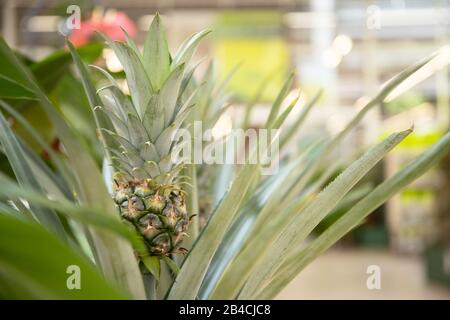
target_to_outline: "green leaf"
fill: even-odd
[[[33,222],[34,218],[28,216],[28,211],[27,213],[23,213],[13,208],[9,205],[7,203],[1,202],[0,203],[0,215],[3,214],[9,215],[16,218],[27,220],[25,219],[30,219],[31,222]]]
[[[282,113],[282,114],[277,117],[272,123],[271,121],[270,127],[267,129],[279,129],[286,119],[297,103],[299,98],[300,97],[298,97],[294,99],[289,105]]]
[[[82,61],[76,50],[71,42],[67,40],[66,42],[72,56],[75,65],[80,75],[82,84],[89,102],[91,109],[97,128],[102,128],[111,129],[112,125],[110,119],[103,113],[99,112],[95,112],[95,108],[102,105],[101,101],[96,92],[94,85],[91,80],[86,66]],[[100,135],[100,139],[103,145],[107,161],[111,164],[111,157],[108,151],[109,147],[108,141],[102,131],[98,129],[98,134]]]
[[[184,68],[185,64],[181,64],[172,71],[165,82],[161,90],[161,97],[164,107],[164,114],[165,112],[164,120],[164,124],[166,128],[174,119],[176,104],[181,84],[183,78]]]
[[[164,129],[164,108],[162,100],[160,95],[156,94],[151,97],[149,102],[145,113],[143,119],[143,125],[147,130],[150,136],[152,142],[156,142],[156,140]]]
[[[24,152],[25,158],[28,162],[31,169],[35,176],[37,181],[41,186],[45,190],[53,196],[57,198],[62,195],[68,199],[72,199],[73,197],[72,193],[68,185],[47,166],[40,157],[35,154],[31,149],[24,144],[20,144]],[[35,140],[42,150],[46,150],[57,167],[60,173],[64,175],[69,182],[73,178],[70,174],[66,165],[59,158],[50,146],[44,141],[40,135],[30,124],[24,117],[11,106],[5,102],[0,100],[0,107],[6,110]]]
[[[195,164],[187,164],[185,170],[187,175],[190,179],[189,184],[185,188],[187,195],[187,199],[186,203],[187,209],[191,216],[188,234],[190,235],[190,238],[185,240],[188,243],[192,243],[196,240],[189,240],[192,239],[197,239],[200,230],[199,215],[199,206],[197,176],[197,170]],[[188,245],[188,250],[190,247]]]
[[[256,216],[260,213],[261,207],[262,198],[265,198],[262,193],[266,192],[271,195],[277,195],[279,187],[268,188],[268,179],[259,186],[258,190],[255,191],[253,196],[240,211],[239,215],[228,230],[213,259],[200,289],[199,294],[199,299],[206,299],[214,288],[221,275],[228,264],[237,254],[250,233],[255,222]],[[296,98],[274,122],[273,128],[279,128],[292,110],[298,100]],[[226,185],[227,177],[231,171],[231,165],[226,165],[221,168],[219,179],[216,180],[222,186]],[[271,177],[276,179],[281,183],[284,175],[287,175],[295,169],[295,165],[292,165],[286,172]],[[266,219],[262,218],[263,224],[267,224]],[[254,239],[259,239],[259,233]],[[272,215],[273,210],[271,210],[268,214]],[[298,165],[300,161],[295,162]]]
[[[70,187],[62,177],[50,169],[42,159],[31,150],[26,145],[22,144],[22,147],[25,153],[25,156],[30,168],[43,190],[51,197],[55,199],[68,199],[73,200],[74,196]]]
[[[72,63],[71,54],[65,48],[54,52],[42,60],[31,65],[30,69],[40,86],[48,93],[52,91],[58,84],[61,79],[70,71],[70,67]],[[79,56],[88,62],[96,60],[102,54],[103,46],[99,43],[93,43],[77,48],[76,50]]]
[[[142,261],[147,270],[155,277],[157,281],[159,281],[161,269],[160,263],[160,259],[158,257],[154,256],[145,256],[141,258]]]
[[[120,222],[103,214],[101,209],[93,207],[86,207],[74,205],[74,204],[65,200],[51,200],[42,195],[39,194],[32,190],[25,188],[20,188],[12,182],[0,186],[0,195],[5,196],[13,200],[24,199],[42,206],[43,207],[52,209],[67,217],[81,222],[85,224],[103,228],[115,232],[116,234],[128,239],[131,242],[135,242],[134,235]]]
[[[183,42],[179,49],[178,50],[174,58],[173,57],[172,68],[174,68],[183,63],[187,63],[191,58],[195,52],[196,49],[201,39],[211,32],[210,30],[203,30],[193,35]]]
[[[66,111],[63,107],[67,105],[61,101],[73,100],[80,96],[76,94],[73,82],[69,94],[67,88],[68,80],[72,77],[71,68],[72,60],[69,52],[63,48],[50,54],[42,60],[36,62],[30,61],[30,69],[35,77],[38,84],[47,94],[52,94],[52,100],[60,107],[63,112]],[[30,95],[20,92],[15,92],[15,89],[10,88],[4,84],[0,84],[0,88],[0,96],[10,99],[11,106],[29,120],[32,125],[41,135],[45,140],[49,142],[53,140],[55,134],[51,123],[47,116],[43,113],[34,93]],[[90,44],[77,48],[79,55],[88,61],[94,60],[102,53],[102,45],[98,44]],[[38,152],[43,152],[33,141],[33,136],[26,133],[20,125],[15,125],[13,128],[14,132],[27,143],[30,147]],[[68,117],[71,124],[75,124],[77,129],[86,125],[91,121],[81,121],[77,118],[73,116],[81,113],[84,109],[84,104],[79,104]],[[8,92],[4,95],[1,94],[3,90]],[[60,92],[64,92],[63,96]],[[16,89],[21,88],[16,86]]]
[[[243,230],[235,228],[235,237],[231,243],[230,250],[226,250],[223,257],[218,256],[217,260],[228,260],[227,268],[221,267],[221,273],[217,272],[208,284],[209,288],[205,286],[205,289],[210,289],[204,292],[207,298],[213,299],[227,299],[225,298],[234,299],[251,274],[254,267],[258,264],[268,247],[278,236],[283,227],[282,221],[272,216],[272,220],[266,221],[266,224],[270,224],[270,228],[266,228],[261,232],[257,232],[255,220],[255,215],[258,215],[258,206],[255,212],[245,212],[241,217],[245,222],[241,224]],[[295,213],[304,208],[304,202],[301,198],[284,210]],[[252,229],[256,231],[252,234],[257,234],[255,238],[250,238]],[[252,241],[246,242],[247,239]]]
[[[314,188],[304,189],[308,184],[309,179],[314,175],[317,169],[326,163],[324,161],[331,150],[337,146],[339,142],[362,117],[370,108],[376,105],[395,87],[429,61],[432,57],[424,60],[411,67],[408,68],[389,82],[389,85],[384,87],[377,96],[376,98],[369,102],[367,109],[363,110],[358,114],[354,118],[343,131],[342,135],[336,137],[324,147],[320,146],[314,149],[312,155],[305,159],[305,164],[303,169],[297,174],[292,174],[287,177],[281,188],[278,189],[277,192],[273,192],[268,203],[264,207],[263,212],[270,213],[272,210],[273,204],[277,205],[276,208],[283,213],[290,213],[284,205],[280,206],[280,199],[283,199],[282,204],[290,204],[301,192],[305,198]],[[263,218],[267,215],[262,213],[259,222],[255,224],[255,230],[259,230],[264,234],[264,229],[269,228],[266,232],[273,232]],[[291,222],[288,216],[284,218],[286,226]],[[283,188],[289,193],[284,194]],[[257,255],[256,250],[251,253]],[[247,257],[247,260],[255,260],[253,259]],[[256,226],[260,225],[263,223],[261,228]],[[320,179],[324,180],[324,175]],[[248,268],[243,269],[248,271]]]
[[[81,80],[91,107],[93,108],[102,104],[96,94],[96,90],[90,78],[86,67],[82,61],[74,46],[70,41],[66,39],[66,43],[68,47],[74,63],[77,69],[80,74]]]
[[[108,45],[115,53],[124,69],[128,85],[133,103],[141,119],[142,119],[145,113],[151,97],[154,90],[139,56],[134,51],[134,50],[124,43],[113,41],[104,35],[104,37]]]
[[[108,283],[89,262],[55,237],[36,224],[27,223],[19,219],[0,214],[0,284],[0,297],[4,299],[123,299],[127,297]],[[71,284],[78,269],[80,273],[80,290],[70,290],[67,284]]]
[[[266,127],[270,127],[275,120],[277,116],[280,109],[282,103],[287,96],[289,92],[290,88],[291,89],[294,78],[294,73],[291,73],[288,77],[278,95],[271,108],[270,113],[267,119],[266,126]]]
[[[32,92],[34,91],[32,87],[24,74],[17,69],[14,64],[8,63],[12,58],[17,59],[14,53],[10,49],[2,37],[0,37],[0,61],[2,61],[2,67],[0,70],[0,76],[6,79],[11,80]]]
[[[34,100],[36,98],[33,92],[19,83],[11,79],[10,79],[3,75],[0,75],[0,98],[9,99],[30,99]]]
[[[296,197],[308,184],[319,168],[327,165],[328,158],[339,145],[342,141],[370,110],[381,103],[389,94],[393,90],[405,80],[430,61],[435,56],[431,54],[431,56],[407,68],[387,82],[380,90],[377,95],[366,104],[334,138],[330,140],[316,152],[314,157],[309,160],[305,165],[303,170],[304,174],[296,181],[294,185],[290,185],[290,192],[284,197],[285,201],[289,201]]]
[[[179,274],[180,270],[178,266],[171,258],[164,256],[163,257],[164,262],[168,265],[168,266],[175,276],[177,276]]]
[[[52,91],[59,83],[62,78],[71,70],[69,68],[72,61],[69,53],[65,50],[61,49],[54,52],[40,61],[36,62],[30,62],[30,69],[41,87],[48,93]],[[10,71],[7,67],[6,70],[2,70],[0,74],[0,98],[35,100],[36,98],[33,92],[23,86],[23,84],[13,77],[16,72]],[[97,43],[89,44],[76,49],[79,55],[88,61],[92,61],[99,57],[102,51],[102,45]],[[23,101],[18,103],[22,108],[30,104],[30,102]]]
[[[145,70],[155,91],[159,90],[170,72],[170,55],[165,34],[164,28],[163,28],[159,14],[157,13],[154,18],[145,38],[143,54],[143,62]]]
[[[353,206],[360,200],[373,190],[373,187],[371,182],[367,183],[364,183],[359,186],[355,186],[337,205],[320,223],[313,231],[314,234],[320,234],[341,217]]]
[[[410,129],[399,133],[393,134],[387,139],[372,148],[350,166],[327,187],[310,203],[304,208],[300,210],[279,235],[275,242],[270,245],[267,249],[250,276],[242,291],[239,296],[241,298],[249,298],[260,286],[265,284],[283,261],[290,249],[300,244],[317,225],[335,206],[358,181],[396,145],[404,139],[412,130]],[[233,293],[237,293],[238,288],[234,288]],[[228,286],[232,287],[231,283],[227,282]]]
[[[38,193],[43,191],[32,171],[26,159],[26,155],[19,142],[14,135],[9,127],[7,122],[2,113],[0,111],[0,139],[11,166],[17,179],[21,185],[37,191]],[[56,214],[50,210],[30,203],[30,208],[40,222],[49,230],[60,236],[61,239],[68,240],[62,224],[60,220]]]
[[[94,153],[96,154],[102,151],[98,146],[99,136],[97,136],[95,119],[92,114],[92,109],[85,93],[82,82],[76,77],[70,73],[62,78],[57,87],[52,94],[55,102],[60,109],[66,120],[84,139],[92,148]]]
[[[287,133],[282,136],[280,143],[280,149],[281,149],[287,144],[302,125],[306,119],[309,113],[316,104],[322,95],[323,91],[324,90],[319,90],[309,102],[307,103],[298,117],[290,127],[288,128]]]
[[[336,147],[343,139],[356,125],[373,107],[379,105],[389,94],[393,90],[405,80],[433,59],[435,56],[434,54],[430,56],[411,66],[410,66],[392,78],[383,85],[378,94],[365,105],[352,119],[341,132],[339,132],[335,139],[333,139],[325,149],[328,153]]]
[[[396,174],[383,182],[355,205],[311,243],[298,253],[285,262],[276,272],[275,276],[265,288],[256,298],[266,299],[273,298],[283,288],[300,272],[319,255],[325,251],[356,226],[372,212],[387,200],[396,194],[409,184],[422,175],[439,162],[450,150],[450,133],[448,133],[430,148],[412,161]]]
[[[121,28],[125,35],[128,46],[134,50],[137,56],[142,57],[142,56],[136,44],[125,29],[121,27]]]

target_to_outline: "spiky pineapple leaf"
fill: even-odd
[[[215,285],[216,281],[220,279],[220,276],[230,262],[236,255],[242,247],[243,244],[255,226],[256,217],[264,213],[260,208],[266,201],[265,193],[272,195],[276,194],[286,176],[290,174],[301,163],[302,159],[301,157],[289,165],[281,167],[279,172],[275,175],[271,176],[262,182],[251,198],[247,200],[245,204],[240,210],[239,215],[230,227],[215,255],[201,288],[199,295],[200,299],[206,299]],[[269,218],[263,217],[264,224]],[[277,198],[279,203],[279,198]]]
[[[193,35],[184,41],[178,50],[172,61],[172,69],[179,65],[188,62],[194,54],[197,47],[199,43],[205,36],[211,32],[210,30],[203,30]]]
[[[164,120],[164,124],[166,127],[173,121],[175,114],[175,110],[181,84],[183,77],[185,64],[180,64],[169,74],[167,79],[161,89],[161,96],[162,102],[164,106],[164,114],[165,112]]]
[[[157,13],[151,24],[149,31],[147,32],[144,44],[143,57],[143,64],[152,85],[156,92],[161,88],[170,71],[170,66],[171,60],[164,28],[161,22],[159,14]]]
[[[179,274],[172,286],[168,294],[168,299],[192,299],[197,297],[202,282],[212,259],[221,242],[233,220],[242,202],[246,197],[255,179],[259,178],[261,165],[248,163],[243,165],[229,189],[214,211],[185,260],[182,266]],[[292,110],[293,104],[290,108],[276,119],[274,129],[280,128],[286,118],[288,113]],[[249,159],[253,159],[262,145],[258,143],[250,149]],[[272,147],[277,140],[274,138],[269,142],[267,147]]]
[[[72,43],[66,38],[66,43],[72,56],[72,58],[78,71],[79,71],[82,83],[88,99],[90,104],[93,107],[101,105],[100,101],[97,95],[96,96],[96,91],[94,86],[89,76],[87,69],[85,65],[82,61],[80,57]]]
[[[192,247],[193,243],[198,236],[200,230],[199,215],[199,201],[198,194],[197,171],[196,164],[187,164],[184,170],[184,172],[189,179],[189,183],[185,187],[187,195],[186,206],[188,211],[191,215],[189,228],[188,230],[189,238],[185,240],[185,246],[189,249]]]
[[[323,93],[323,90],[319,90],[307,104],[306,104],[297,118],[290,126],[287,131],[282,137],[280,143],[280,149],[282,149],[291,139],[298,130],[299,130],[306,119],[308,115],[312,109],[320,99]]]
[[[278,115],[278,113],[282,104],[282,103],[287,96],[294,80],[294,73],[291,73],[288,77],[273,104],[266,122],[266,127],[270,127],[275,120]]]
[[[128,114],[132,114],[138,117],[138,113],[134,106],[128,97],[122,92],[118,86],[114,85],[110,85],[99,88],[96,93],[99,95],[104,107],[122,121],[126,123]]]
[[[130,138],[130,142],[132,142],[132,144],[136,146],[140,146],[144,144],[145,142],[150,140],[150,136],[148,132],[147,128],[144,127],[140,119],[135,115],[131,113],[127,113],[127,127],[129,132]]]
[[[317,225],[336,205],[366,173],[378,163],[381,159],[410,133],[412,129],[393,134],[388,138],[370,149],[361,157],[351,165],[331,183],[310,203],[296,214],[292,221],[280,232],[278,237],[274,243],[269,246],[253,271],[243,288],[239,296],[242,298],[251,296],[255,290],[266,282],[273,274],[281,263],[288,252],[292,247],[300,244]],[[238,294],[236,288],[230,288],[233,294]],[[231,282],[227,282],[228,287]]]
[[[202,231],[185,260],[178,275],[169,292],[168,299],[195,299],[199,288],[212,258],[220,242],[239,207],[251,182],[259,173],[259,166],[248,164],[243,166],[230,188]]]
[[[253,195],[240,210],[239,215],[230,227],[219,248],[215,255],[201,288],[199,295],[199,299],[207,299],[220,279],[226,267],[235,268],[234,264],[229,265],[238,254],[247,257],[247,249],[253,254],[263,251],[269,241],[264,241],[271,237],[275,237],[277,231],[272,228],[269,232],[263,232],[267,227],[268,221],[274,221],[273,213],[276,209],[272,206],[272,210],[266,206],[267,199],[272,199],[278,206],[282,201],[282,193],[278,192],[281,188],[287,176],[290,176],[303,161],[304,155],[300,157],[288,165],[281,167],[279,172],[263,181]],[[256,242],[246,243],[247,239],[252,239]],[[239,265],[238,261],[235,262]]]
[[[431,60],[433,55],[407,68],[403,71],[395,76],[382,87],[376,97],[370,100],[350,121],[341,132],[332,139],[327,141],[325,145],[319,147],[312,157],[305,163],[302,174],[295,184],[291,186],[289,193],[284,197],[289,201],[305,188],[311,178],[316,174],[318,169],[326,164],[329,156],[332,152],[356,125],[367,113],[370,109],[376,106],[384,100],[386,96],[406,79]]]
[[[91,263],[57,238],[45,230],[39,225],[23,221],[14,217],[0,214],[0,254],[1,258],[0,265],[0,297],[10,299],[123,299],[128,297],[119,291],[106,281],[102,275],[93,267]],[[80,273],[80,290],[69,290],[72,283],[77,267]]]
[[[164,129],[156,140],[155,145],[160,157],[165,157],[169,152],[173,144],[173,140],[178,130],[194,106],[187,106],[180,111],[180,113],[176,117],[171,125]]]
[[[123,32],[125,36],[128,46],[134,50],[137,56],[139,56],[141,59],[142,57],[142,55],[135,42],[128,33],[122,26],[121,29]]]
[[[278,118],[277,118],[272,122],[271,122],[269,127],[267,128],[270,129],[279,129],[286,119],[296,105],[300,97],[297,97],[292,101],[284,111],[280,114]]]
[[[324,252],[355,227],[367,216],[387,200],[396,194],[409,184],[422,175],[439,162],[450,150],[450,133],[448,133],[430,148],[408,164],[396,174],[383,182],[356,204],[318,237],[304,248],[299,253],[283,263],[269,283],[257,296],[253,295],[253,298],[265,299],[272,298],[312,261],[319,255]]]
[[[351,131],[372,108],[380,104],[389,94],[393,90],[410,76],[430,61],[435,56],[432,55],[407,68],[392,78],[379,90],[378,94],[365,105],[348,123],[337,135],[318,148],[314,153],[313,157],[309,158],[305,164],[301,175],[290,188],[289,192],[284,198],[287,203],[297,196],[308,184],[319,168],[325,166],[328,158],[336,148]]]
[[[105,36],[104,37],[108,45],[115,53],[125,71],[128,87],[130,91],[132,101],[141,119],[143,118],[153,92],[155,92],[142,63],[141,60],[134,50],[124,43],[112,40]]]
[[[145,113],[143,117],[143,124],[145,128],[149,131],[150,139],[154,143],[164,128],[164,107],[161,95],[156,94],[152,95],[149,102]]]
[[[99,72],[109,81],[109,85],[118,88],[120,88],[118,83],[114,77],[107,71],[101,67],[91,64],[87,66]],[[97,89],[97,95],[98,93],[99,89],[98,91]]]

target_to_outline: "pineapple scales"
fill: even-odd
[[[150,254],[156,256],[167,256],[173,253],[183,253],[187,251],[180,246],[188,227],[190,216],[186,209],[185,196],[182,186],[180,174],[183,164],[172,162],[171,153],[178,143],[172,141],[177,129],[182,125],[192,106],[191,102],[193,95],[187,97],[183,94],[192,73],[185,70],[187,62],[191,58],[200,39],[209,32],[204,31],[194,35],[186,40],[174,57],[170,56],[163,28],[157,13],[146,36],[142,54],[127,34],[127,43],[112,41],[105,37],[108,46],[115,52],[124,69],[131,99],[120,90],[116,81],[104,70],[100,69],[109,80],[110,84],[101,88],[97,91],[103,105],[96,108],[99,120],[108,124],[102,131],[108,146],[108,151],[114,170],[113,198],[119,209],[121,217],[133,225],[143,237]]]

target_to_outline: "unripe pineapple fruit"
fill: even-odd
[[[125,182],[117,182],[113,196],[123,218],[132,223],[144,238],[149,248],[150,253],[154,255],[166,255],[176,252],[184,252],[183,248],[179,247],[183,238],[186,233],[189,221],[186,209],[185,200],[185,195],[182,190],[172,186],[165,187],[156,184],[150,179],[141,180],[137,180]]]

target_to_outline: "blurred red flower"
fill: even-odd
[[[81,22],[80,29],[73,30],[69,36],[70,41],[76,46],[79,46],[87,44],[95,34],[96,31],[101,32],[108,36],[113,40],[123,41],[125,38],[122,28],[132,37],[136,34],[137,30],[136,26],[132,20],[123,12],[114,10],[108,10],[104,12],[97,9],[93,11],[91,17],[87,20]]]

